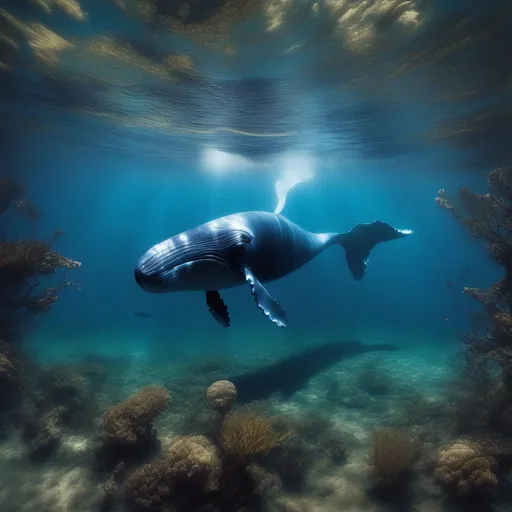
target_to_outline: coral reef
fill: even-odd
[[[465,440],[459,440],[448,447],[439,451],[437,463],[434,475],[435,481],[444,487],[447,491],[455,493],[459,496],[467,496],[489,491],[497,486],[498,482],[494,472],[496,467],[496,462],[493,458],[486,456],[482,449],[477,445]]]
[[[220,406],[222,422],[219,436],[178,436],[172,439],[170,446],[164,450],[163,455],[131,473],[124,483],[123,494],[133,510],[166,510],[170,507],[179,510],[197,510],[234,511],[251,502],[256,502],[281,486],[278,478],[253,462],[256,458],[264,456],[271,448],[283,442],[289,436],[279,434],[272,429],[272,420],[249,410],[234,411],[225,415],[226,408],[231,405],[237,390],[232,383],[224,381],[209,387],[215,393],[207,393],[207,402],[212,405],[210,398],[218,399],[226,390],[228,401],[222,400]],[[106,489],[110,500],[116,489],[114,479],[107,480]]]

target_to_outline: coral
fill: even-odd
[[[158,460],[146,465],[128,477],[125,486],[125,493],[128,499],[135,508],[141,510],[160,510],[167,500],[168,501],[171,494],[171,489],[173,482],[173,478],[171,468],[167,465],[165,460]]]
[[[221,444],[224,451],[227,455],[243,463],[247,463],[251,458],[268,453],[273,448],[279,445],[289,437],[290,433],[278,434],[273,430],[271,419],[259,416],[252,412],[240,412],[236,411],[227,415],[222,425],[220,435]]]
[[[9,341],[16,339],[25,314],[36,314],[47,313],[57,300],[60,290],[73,284],[70,280],[65,280],[57,287],[41,289],[39,285],[39,277],[55,273],[59,269],[72,269],[80,267],[80,263],[62,256],[52,248],[61,232],[56,232],[52,238],[47,242],[32,240],[20,240],[12,241],[5,238],[0,239],[0,337]],[[2,208],[0,204],[0,216]]]
[[[464,349],[468,380],[475,386],[473,400],[479,403],[479,416],[487,419],[488,427],[498,430],[512,431],[512,420],[508,406],[512,392],[512,311],[512,228],[510,212],[512,211],[512,168],[497,168],[488,175],[489,194],[477,194],[463,188],[456,199],[448,198],[444,190],[440,190],[436,199],[438,205],[452,213],[454,217],[468,229],[474,237],[485,242],[491,256],[504,270],[504,277],[487,291],[465,286],[464,292],[479,302],[484,308],[488,322],[482,325],[466,337]],[[499,372],[494,371],[493,366],[498,366]]]
[[[496,486],[498,482],[493,470],[496,463],[491,457],[486,456],[481,448],[476,444],[463,440],[459,440],[447,448],[439,450],[437,464],[434,475],[435,481],[449,491],[455,493],[460,496],[466,496],[487,491]]]
[[[25,425],[24,438],[28,443],[30,458],[34,461],[44,460],[50,457],[58,447],[59,442],[62,435],[62,431],[60,423],[62,412],[61,408],[56,408],[51,410],[38,419],[33,423]]]
[[[217,448],[210,440],[203,436],[192,436],[179,439],[171,446],[167,457],[167,461],[172,467],[172,472],[177,480],[195,481],[203,491],[208,492],[217,489],[221,471],[221,463]]]
[[[149,386],[142,389],[137,393],[118,405],[110,407],[104,414],[103,423],[104,429],[109,442],[115,444],[133,445],[150,435],[152,428],[152,422],[156,416],[165,410],[170,398],[168,391],[164,388],[160,386]]]
[[[4,240],[0,241],[0,275],[2,279],[11,282],[23,282],[24,280],[37,274],[48,274],[52,273],[59,268],[66,268],[71,269],[80,267],[80,263],[69,259],[61,255],[52,249],[52,247],[60,233],[56,233],[49,243],[34,241],[20,241],[12,242]]]
[[[158,442],[153,424],[153,420],[165,409],[170,399],[168,391],[161,386],[155,385],[143,388],[137,393],[118,405],[112,406],[106,410],[103,416],[103,434],[98,440],[98,444],[95,450],[94,465],[97,471],[109,471],[121,462],[132,463],[143,460],[158,447]]]
[[[386,486],[398,484],[401,476],[410,469],[417,455],[417,451],[415,443],[405,434],[395,429],[382,429],[374,432],[373,437],[369,463],[370,467],[370,474],[376,485],[382,486]]]
[[[230,411],[236,399],[237,395],[237,390],[234,384],[226,380],[220,380],[213,383],[208,389],[206,395],[209,408],[222,412]]]
[[[128,477],[125,487],[126,496],[135,507],[144,510],[159,510],[170,498],[175,491],[180,495],[178,499],[184,499],[189,496],[197,498],[198,493],[207,493],[217,489],[221,472],[221,462],[216,446],[203,436],[181,437],[171,446],[166,457],[147,464]]]

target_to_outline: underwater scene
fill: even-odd
[[[512,83],[510,71],[512,4],[505,0],[0,0],[0,512],[512,512]]]

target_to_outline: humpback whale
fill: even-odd
[[[154,245],[139,259],[134,272],[136,281],[143,290],[153,293],[163,293],[194,290],[205,292],[207,306],[214,318],[225,327],[230,326],[230,316],[226,305],[220,295],[219,290],[247,284],[258,306],[271,321],[282,328],[288,324],[285,310],[263,285],[294,272],[333,244],[344,248],[346,261],[354,278],[359,281],[364,276],[370,252],[376,244],[405,237],[411,234],[412,230],[399,230],[381,221],[355,225],[349,232],[316,234],[307,231],[281,215],[265,212],[253,211],[229,215],[206,223]]]

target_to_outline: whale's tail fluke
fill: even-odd
[[[414,232],[410,230],[399,230],[386,223],[379,221],[367,224],[358,224],[352,228],[351,232],[336,235],[330,240],[330,244],[338,244],[344,247],[347,264],[354,278],[357,280],[363,279],[366,269],[367,263],[371,250],[379,243],[406,237]]]

